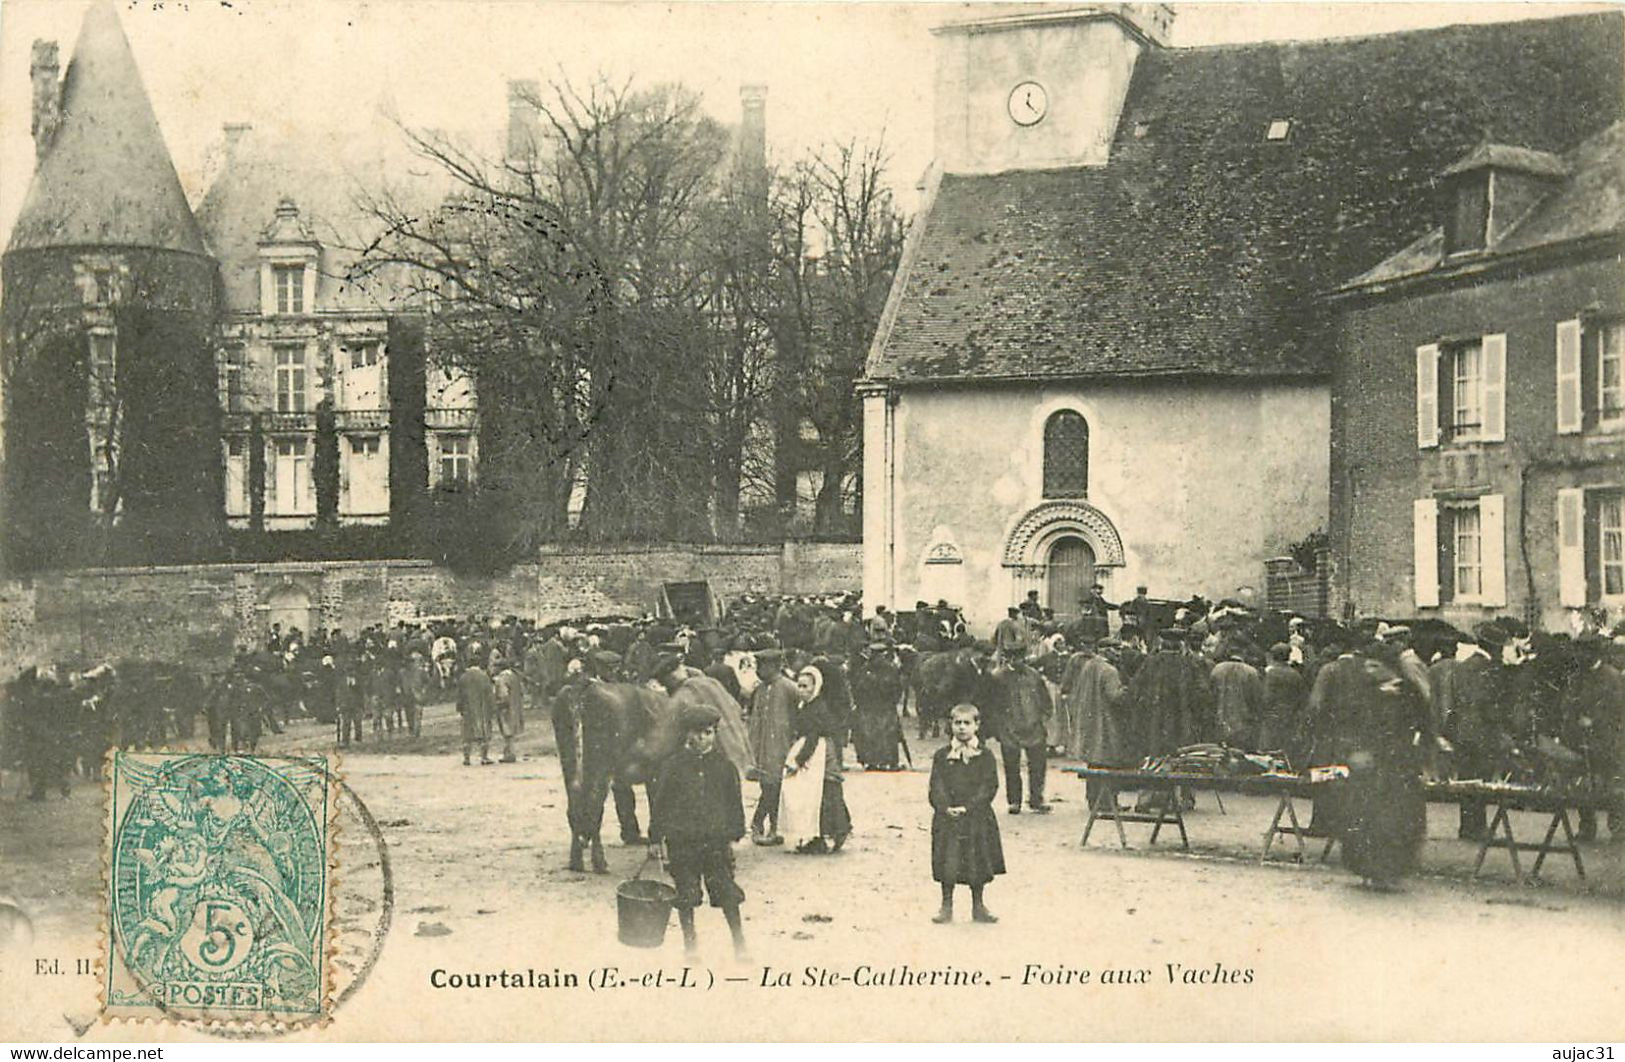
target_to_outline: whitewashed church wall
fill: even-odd
[[[1072,408],[1083,414],[1090,426],[1089,501],[1113,523],[1124,544],[1124,566],[1099,570],[1110,600],[1126,598],[1143,582],[1153,597],[1226,596],[1263,583],[1263,561],[1327,522],[1329,399],[1324,385],[1113,383],[1099,386],[903,392],[894,411],[891,538],[866,536],[867,573],[885,571],[880,558],[890,549],[890,586],[866,585],[866,605],[886,600],[901,608],[945,597],[963,607],[974,632],[985,635],[1030,584],[1044,591],[1042,580],[1003,564],[1006,543],[1021,516],[1042,503],[1043,422],[1057,409]],[[866,505],[875,504],[883,492],[866,487]]]

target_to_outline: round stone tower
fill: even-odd
[[[113,3],[97,0],[87,12],[65,76],[59,82],[55,42],[35,42],[32,67],[36,169],[3,260],[4,289],[0,291],[0,441],[0,559],[9,570],[202,559],[220,526],[221,496],[215,344],[218,272],[186,199]]]

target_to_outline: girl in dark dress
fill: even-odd
[[[942,905],[933,921],[940,924],[953,921],[953,893],[959,883],[970,886],[973,920],[988,924],[998,920],[985,906],[982,892],[987,882],[1005,871],[1001,840],[992,804],[999,786],[994,754],[978,740],[979,712],[972,704],[959,704],[950,713],[951,740],[933,759],[928,795],[934,811],[932,827],[932,874],[941,887]]]

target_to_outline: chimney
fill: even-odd
[[[253,128],[252,123],[240,122],[232,122],[223,124],[224,144],[224,165],[228,168],[234,164],[237,158],[241,145]]]
[[[35,40],[32,47],[31,77],[33,86],[31,131],[35,142],[37,159],[43,158],[50,148],[61,122],[58,44],[53,41]]]
[[[509,80],[508,85],[508,120],[506,156],[509,164],[523,169],[534,165],[541,139],[538,103],[540,96],[539,82],[533,80]]]
[[[742,167],[753,173],[766,173],[766,144],[765,111],[768,87],[761,84],[747,84],[740,87],[741,121],[739,140],[739,159]]]

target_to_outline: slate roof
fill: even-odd
[[[1537,204],[1508,233],[1484,251],[1474,253],[1468,261],[1478,263],[1572,241],[1625,232],[1625,122],[1618,122],[1574,150],[1563,162],[1571,176]],[[1440,226],[1363,274],[1346,283],[1342,291],[1390,283],[1428,273],[1444,265],[1444,230]]]
[[[260,243],[271,227],[281,200],[290,199],[299,210],[298,223],[321,245],[322,309],[376,312],[391,305],[398,293],[374,279],[348,283],[359,249],[374,239],[383,226],[365,207],[364,195],[387,185],[399,193],[430,194],[420,188],[434,182],[411,171],[399,148],[393,155],[384,148],[390,141],[376,136],[323,136],[306,133],[297,140],[249,128],[225,162],[198,206],[197,217],[209,247],[219,261],[225,307],[232,312],[259,312]]]
[[[1618,121],[1625,109],[1625,17],[1608,13],[1347,39],[1147,51],[1137,66],[1107,167],[943,177],[871,353],[867,377],[900,382],[1164,375],[1317,377],[1330,348],[1316,297],[1438,225],[1435,175],[1487,139],[1560,154]],[[1292,122],[1286,140],[1265,140],[1272,120]]]
[[[72,246],[123,246],[167,249],[201,255],[208,254],[176,173],[132,53],[111,3],[97,2],[88,9],[62,85],[62,120],[51,146],[38,165],[12,233],[9,250]]]

